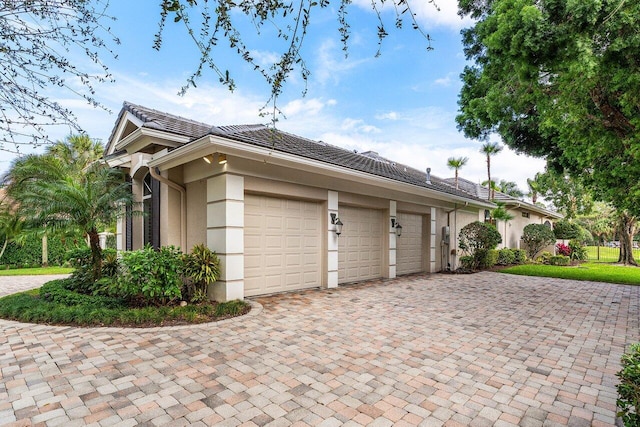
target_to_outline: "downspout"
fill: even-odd
[[[508,248],[507,227],[507,221],[505,221],[505,248]],[[517,204],[518,205],[511,209],[506,209],[505,212],[509,212],[510,210],[514,210],[519,208],[521,207],[521,203],[517,203]],[[518,239],[517,244],[517,248],[515,249],[521,249],[519,248],[520,244],[520,239]]]
[[[150,173],[152,177],[160,182],[165,184],[171,188],[175,189],[180,193],[181,213],[181,247],[182,251],[187,251],[186,244],[186,201],[185,203],[186,195],[186,191],[185,187],[170,180],[160,175],[156,170],[156,168],[148,167]]]

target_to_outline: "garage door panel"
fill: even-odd
[[[396,268],[397,274],[407,274],[420,272],[424,271],[423,231],[423,217],[420,215],[405,213],[399,213],[397,216],[398,221],[402,226],[402,236],[396,239],[397,257],[397,263]]]
[[[251,195],[245,195],[245,275],[245,293],[248,296],[321,286],[321,232],[322,216],[320,204],[312,202],[281,199]]]
[[[339,238],[338,267],[338,283],[344,283],[381,277],[382,268],[381,264],[383,245],[383,218],[382,211],[370,209],[340,206],[339,211],[340,218],[344,224],[343,233]]]

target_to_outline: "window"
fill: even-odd
[[[526,218],[530,218],[530,213],[528,212],[522,212],[522,217]]]
[[[156,180],[148,173],[143,180],[143,193],[142,197],[144,217],[143,224],[143,244],[146,245],[148,244],[157,249],[160,245],[160,231],[159,210],[160,206],[159,201],[159,181]]]

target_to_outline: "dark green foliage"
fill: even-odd
[[[103,260],[102,265],[102,276],[105,278],[114,278],[117,276],[119,269],[119,261],[117,252],[115,249],[107,248],[102,251]]]
[[[522,249],[511,249],[514,255],[514,264],[519,264],[517,265],[523,264],[525,263],[527,258],[526,251]]]
[[[566,266],[570,265],[571,258],[569,256],[561,255],[554,255],[556,256],[551,256],[549,259],[549,263],[550,265],[559,266]]]
[[[496,248],[498,244],[502,241],[502,237],[495,227],[492,224],[476,221],[463,227],[459,234],[459,248],[468,253],[473,254],[479,249],[483,249],[487,250]]]
[[[474,257],[469,255],[464,255],[466,256],[461,256],[459,259],[461,268],[465,270],[473,270],[474,264]]]
[[[529,224],[524,227],[522,239],[526,245],[527,255],[530,259],[535,259],[538,253],[545,247],[554,243],[556,239],[552,230],[548,227],[542,224]]]
[[[489,268],[493,266],[497,260],[497,251],[491,251],[502,241],[502,237],[493,224],[490,224],[477,221],[464,226],[459,233],[459,246],[464,252],[469,254],[473,260],[470,269],[475,270],[479,268]]]
[[[122,272],[108,287],[107,292],[113,295],[117,295],[127,299],[133,303],[144,306],[149,305],[163,305],[181,299],[183,265],[180,251],[173,247],[162,247],[158,251],[148,246],[143,249],[135,251],[123,253],[121,262]]]
[[[577,223],[571,222],[565,219],[562,219],[554,224],[554,228],[553,230],[556,238],[565,240],[572,239],[576,239],[580,237],[581,231],[579,226]]]
[[[200,302],[207,299],[207,291],[208,285],[213,284],[218,278],[220,274],[220,262],[216,254],[203,244],[193,246],[192,253],[183,255],[184,270],[184,274],[187,278],[187,282],[185,287],[186,293],[183,297],[193,302]]]
[[[536,262],[544,264],[548,264],[550,263],[550,259],[553,255],[552,253],[548,251],[544,251],[536,258]]]
[[[631,345],[628,351],[621,358],[622,369],[616,375],[621,380],[617,386],[618,398],[616,402],[619,411],[617,414],[621,419],[625,427],[636,427],[640,425],[640,343],[636,343]]]
[[[34,234],[30,234],[19,242],[13,241],[9,242],[3,255],[0,259],[0,264],[19,267],[30,266],[40,266],[42,263],[42,238]],[[48,249],[48,264],[51,266],[61,266],[66,259],[66,252],[77,245],[70,239],[63,240],[54,236],[50,236],[47,241]]]
[[[570,249],[570,256],[571,260],[582,261],[587,260],[588,256],[588,252],[586,247],[582,246],[579,242],[575,240],[571,240],[568,245]]]
[[[503,248],[498,251],[498,258],[496,264],[501,265],[510,265],[515,263],[515,258],[516,256],[513,250],[508,248]]]
[[[99,296],[91,296],[70,290],[71,286],[70,279],[53,280],[45,284],[39,290],[41,298],[45,301],[68,306],[82,305],[85,306],[91,306],[95,308],[115,308],[123,306],[123,302],[120,298],[115,298]]]

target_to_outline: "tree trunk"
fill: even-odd
[[[456,167],[455,172],[455,183],[456,189],[459,189],[458,182],[458,170]]]
[[[93,268],[93,277],[94,281],[100,280],[101,275],[102,261],[102,257],[99,236],[97,230],[93,229],[88,232],[89,240],[92,256],[91,260]]]
[[[618,261],[620,263],[637,266],[638,265],[633,256],[633,245],[632,243],[635,232],[636,217],[630,216],[626,211],[620,215],[618,227],[620,236],[620,253]]]

